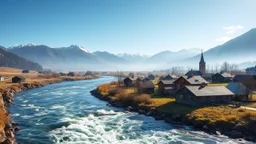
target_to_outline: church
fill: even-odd
[[[202,51],[201,53],[201,58],[199,64],[199,70],[191,70],[189,71],[184,75],[189,76],[202,76],[206,74],[206,64],[204,60],[204,56]]]

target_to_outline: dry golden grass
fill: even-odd
[[[229,84],[227,83],[217,83],[215,84],[211,83],[207,85],[210,86],[225,86],[225,87]]]

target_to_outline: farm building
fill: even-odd
[[[0,81],[4,81],[4,77],[2,76],[0,76]]]
[[[225,72],[223,73],[217,73],[213,75],[212,76],[212,83],[228,83],[233,80],[231,79],[233,78],[231,74]]]
[[[156,77],[152,74],[150,74],[146,77],[150,79],[150,80],[154,80],[155,78]]]
[[[12,83],[18,83],[25,82],[25,78],[21,76],[16,76],[12,78]]]
[[[162,80],[158,82],[158,93],[163,96],[171,96],[175,91],[174,87],[175,87],[173,82],[176,80]]]
[[[69,76],[75,76],[75,73],[74,72],[70,72],[66,75]]]
[[[180,77],[176,80],[173,82],[176,90],[178,90],[183,87],[187,85],[188,87],[189,85],[192,86],[190,85],[197,86],[201,86],[199,85],[203,84],[207,85],[208,83],[205,79],[200,76],[182,76]]]
[[[231,82],[225,87],[228,89],[232,92],[233,92],[235,97],[236,97],[237,100],[248,100],[248,96],[250,91],[246,86],[239,82]]]
[[[22,73],[29,73],[31,71],[27,70],[22,70]]]
[[[154,93],[155,86],[152,81],[142,81],[144,82],[140,82],[139,89],[140,93],[146,93],[151,94],[149,93]]]
[[[123,80],[124,82],[124,86],[127,87],[131,87],[135,85],[136,84],[136,80],[138,80],[136,78],[128,77],[127,77]]]
[[[256,76],[254,75],[236,75],[233,80],[235,82],[240,82],[248,88],[253,91],[256,91]]]
[[[223,86],[206,86],[200,85],[202,86],[186,86],[176,92],[176,102],[179,103],[191,105],[196,106],[204,106],[216,104],[228,104],[232,99],[233,93],[225,87]]]
[[[203,74],[199,71],[193,70],[188,71],[185,75],[186,76],[202,76]]]

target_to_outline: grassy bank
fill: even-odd
[[[161,97],[156,94],[149,95],[147,94],[137,94],[135,88],[127,88],[122,86],[118,86],[113,82],[109,84],[98,85],[97,91],[104,97],[108,98],[112,101],[120,102],[124,106],[132,106],[141,107],[149,109],[154,109],[161,113],[168,115],[175,120],[181,121],[189,125],[192,125],[203,129],[207,131],[213,130],[214,131],[218,130],[223,132],[224,134],[235,138],[238,137],[245,137],[250,136],[255,137],[256,133],[256,112],[239,108],[233,108],[226,106],[202,107],[195,107],[187,105],[176,103],[174,98]],[[245,136],[244,134],[248,134]]]

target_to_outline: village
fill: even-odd
[[[199,64],[199,70],[192,70],[188,71],[185,75],[178,76],[173,74],[156,78],[153,74],[149,74],[148,76],[144,77],[137,77],[133,75],[129,77],[126,77],[123,81],[125,87],[136,87],[140,93],[146,93],[151,94],[155,93],[160,96],[165,97],[170,97],[175,98],[177,103],[186,104],[196,106],[224,105],[235,104],[231,102],[255,102],[256,100],[256,67],[246,69],[246,74],[238,74],[234,75],[227,72],[214,73],[206,73],[206,63],[202,52],[201,57]],[[241,106],[237,103],[236,107]]]

